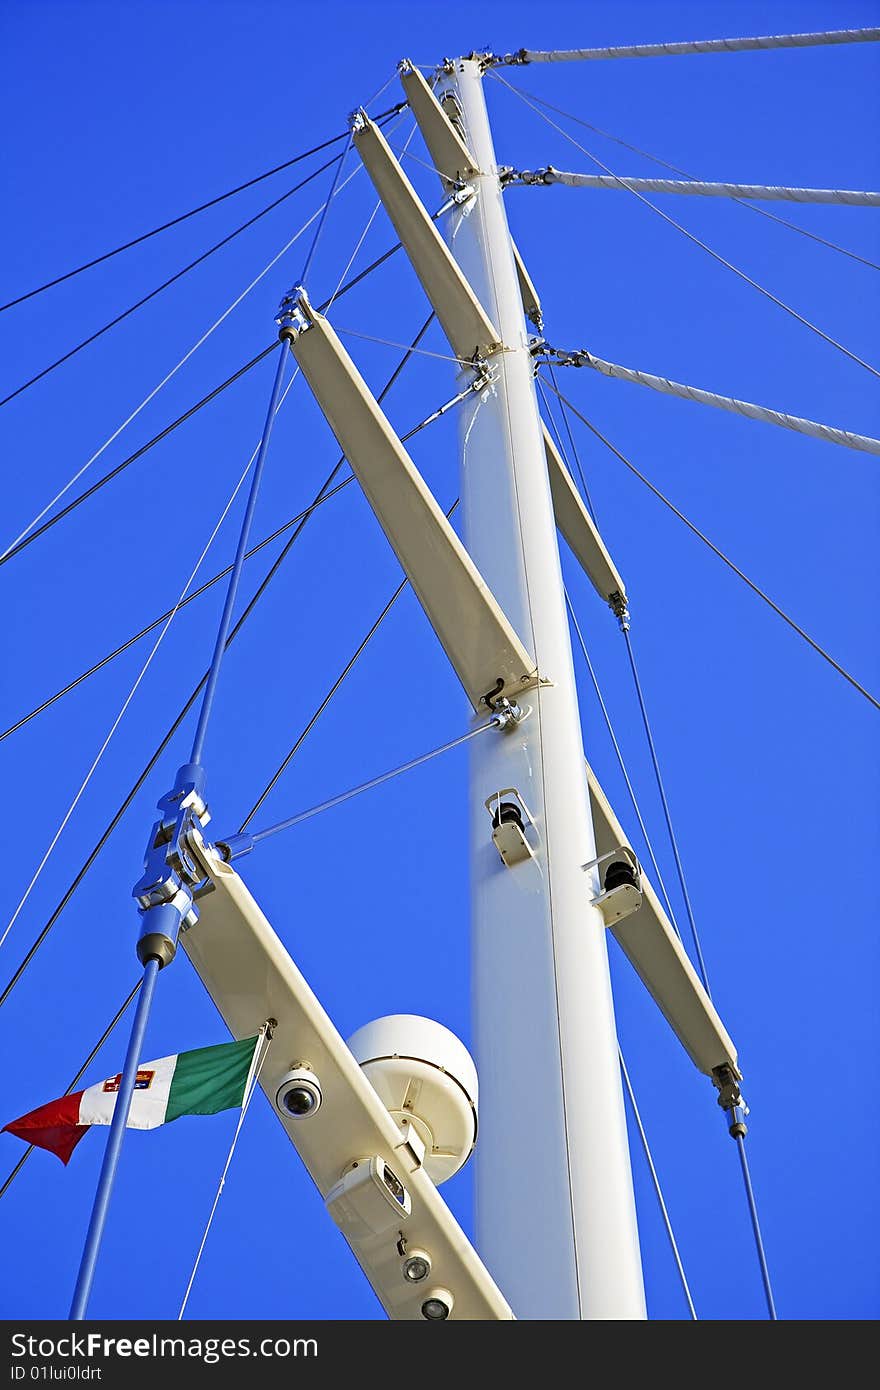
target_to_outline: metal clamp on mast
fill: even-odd
[[[744,1138],[747,1132],[745,1118],[749,1113],[749,1108],[742,1095],[739,1084],[740,1078],[735,1070],[728,1063],[713,1069],[712,1079],[719,1092],[717,1103],[724,1111],[728,1122],[729,1135],[735,1139]]]
[[[203,829],[211,818],[204,798],[205,774],[202,764],[186,763],[177,772],[174,788],[157,802],[161,815],[152,828],[145,857],[144,873],[132,890],[141,914],[142,928],[137,944],[138,958],[143,966],[152,957],[158,958],[160,970],[173,959],[180,930],[195,924],[199,916],[193,901],[195,890],[205,876],[192,854],[190,836],[194,828]]]

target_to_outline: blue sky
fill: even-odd
[[[875,1318],[880,1310],[876,1260],[878,1120],[869,1085],[877,1044],[877,714],[582,429],[575,436],[605,538],[628,584],[635,645],[715,999],[739,1050],[752,1115],[748,1145],[780,1316],[798,1319]],[[459,5],[60,4],[4,5],[7,210],[0,228],[3,302],[345,129],[347,114],[390,80],[401,56],[424,64],[467,50],[568,47],[877,24],[878,6],[849,0],[717,6],[672,3]],[[876,379],[731,274],[629,195],[548,188],[509,191],[510,224],[544,302],[547,337],[558,344],[865,433],[880,434]],[[242,866],[251,887],[343,1034],[386,1012],[424,1012],[469,1038],[465,750],[269,841]],[[876,623],[878,521],[876,459],[573,371],[561,388],[696,524],[871,691],[880,689]],[[174,603],[259,435],[272,375],[267,361],[4,568],[3,729]],[[877,188],[877,49],[863,45],[802,51],[533,67],[505,73],[513,84],[701,178],[816,186]],[[235,828],[399,581],[396,560],[354,487],[316,514],[228,656],[206,748],[209,796],[218,833]],[[0,410],[4,457],[2,549],[102,443],[315,210],[329,189],[329,171],[126,321]],[[191,720],[156,767],[0,1014],[3,1121],[60,1094],[136,978],[134,883],[156,804],[189,748]],[[262,1096],[249,1113],[188,1309],[195,1318],[378,1318],[382,1311]],[[707,1080],[696,1074],[625,961],[611,946],[618,1027],[700,1317],[760,1319],[764,1305],[735,1155]],[[467,728],[465,700],[412,595],[404,596],[254,821],[264,826],[436,746]],[[229,1114],[128,1136],[91,1309],[97,1317],[175,1317],[235,1124]],[[146,639],[0,745],[5,801],[1,928],[8,921],[150,650]],[[3,948],[0,983],[9,977],[206,666],[223,601],[219,585],[176,619]],[[4,385],[10,391],[284,191],[329,151],[0,316]],[[803,315],[875,366],[878,271],[723,200],[656,198],[657,204]],[[104,1144],[100,1132],[82,1142],[68,1169],[38,1152],[0,1202],[0,1236],[7,1250],[0,1317],[65,1317]],[[303,237],[83,478],[97,478],[272,340],[277,302],[303,268]],[[564,553],[564,571],[668,885],[675,877],[617,624]],[[338,457],[334,443],[303,383],[296,383],[278,421],[254,529],[258,539],[304,507]],[[337,327],[408,342],[428,311],[412,271],[397,257],[335,308]],[[183,956],[160,978],[146,1056],[222,1041],[226,1031]],[[592,170],[590,160],[499,84],[486,81],[499,159],[508,164]],[[362,171],[335,201],[307,282],[314,302],[332,293],[376,201]],[[673,1320],[687,1313],[637,1141],[633,1163],[650,1316]],[[880,261],[876,210],[770,205],[771,210],[871,261]],[[455,394],[450,364],[425,356],[412,363],[386,405],[401,433]],[[585,748],[640,853],[626,792],[579,656]],[[411,452],[445,507],[456,497],[456,421],[449,417],[414,440]],[[651,174],[657,167],[598,134],[553,116],[616,173]],[[348,337],[349,349],[377,391],[397,361],[395,349]],[[240,502],[200,569],[200,582],[232,559]],[[467,1168],[443,1190],[467,1230],[471,1220]],[[380,215],[353,268],[362,268],[395,239]],[[95,1062],[86,1083],[120,1067],[122,1031]],[[430,208],[441,201],[435,177],[414,161],[408,170]],[[247,565],[242,595],[252,594],[278,542]],[[20,1141],[0,1136],[0,1179],[20,1157]],[[431,856],[424,850],[424,807],[432,813]],[[436,327],[424,346],[447,351]]]

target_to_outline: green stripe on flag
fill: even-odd
[[[165,1117],[165,1124],[185,1114],[210,1115],[228,1108],[239,1107],[243,1104],[245,1088],[259,1036],[238,1041],[197,1049],[179,1054],[170,1089]]]

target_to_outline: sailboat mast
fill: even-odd
[[[535,653],[543,684],[522,696],[532,712],[506,737],[473,741],[470,766],[473,1022],[481,1092],[480,1133],[476,1153],[476,1232],[478,1248],[519,1319],[638,1319],[646,1314],[603,918],[590,901],[600,889],[595,874],[581,869],[596,853],[553,510],[523,309],[477,56],[453,62],[435,90],[447,114],[457,118],[480,171],[472,181],[477,197],[450,212],[446,232],[452,251],[502,336],[493,390],[478,408],[462,412],[461,489],[466,543],[477,565],[525,644]],[[535,856],[507,867],[492,841],[493,817],[505,805],[518,809]]]

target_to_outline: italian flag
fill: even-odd
[[[151,1130],[184,1115],[208,1115],[243,1105],[259,1041],[258,1037],[192,1050],[140,1064],[126,1127]],[[110,1125],[122,1076],[118,1075],[49,1103],[2,1127],[30,1144],[52,1151],[67,1165],[75,1147],[92,1125]]]

